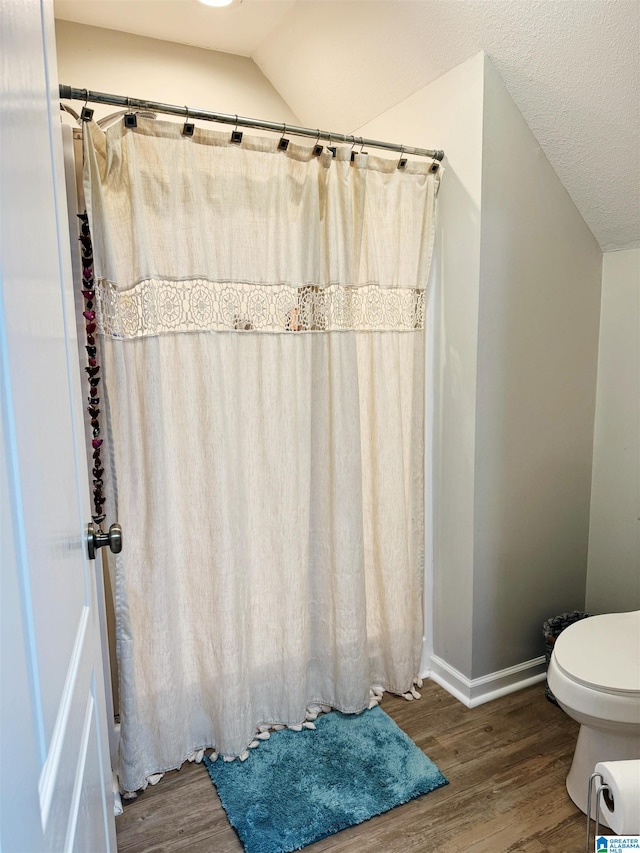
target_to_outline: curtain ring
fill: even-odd
[[[231,135],[231,142],[237,144],[242,143],[243,133],[237,129],[238,125],[238,116],[236,113],[235,118],[235,125]]]
[[[127,96],[126,101],[129,112],[124,115],[124,126],[128,128],[133,128],[137,127],[137,115],[133,112],[131,112],[131,106],[130,102],[131,100],[129,96]]]
[[[84,91],[85,97],[85,101],[83,106],[80,112],[80,119],[83,121],[91,121],[94,114],[94,110],[88,107],[88,91],[85,87]]]
[[[195,132],[195,125],[191,122],[189,122],[189,112],[188,105],[185,106],[186,115],[182,130],[182,135],[186,137],[193,137]]]
[[[286,123],[283,123],[283,127],[282,136],[278,144],[278,150],[286,151],[289,145],[289,140],[285,138],[286,130]]]

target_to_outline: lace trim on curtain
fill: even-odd
[[[425,290],[409,288],[382,288],[377,285],[356,286],[332,285],[324,287],[314,286],[268,285],[227,282],[213,282],[205,279],[165,280],[151,278],[142,281],[126,291],[119,291],[110,281],[96,280],[97,325],[101,333],[118,339],[130,339],[174,332],[235,330],[270,332],[304,332],[345,330],[368,331],[412,331],[424,328],[425,310]]]

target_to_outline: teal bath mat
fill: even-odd
[[[286,729],[273,733],[243,762],[204,761],[231,824],[236,830],[247,853],[289,853],[447,784],[446,779],[435,764],[425,755],[382,709],[376,707],[357,715],[327,714],[316,721],[316,730],[291,731]]]

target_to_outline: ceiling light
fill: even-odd
[[[242,0],[199,0],[199,2],[206,6],[215,7],[223,7],[242,2]]]

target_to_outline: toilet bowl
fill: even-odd
[[[640,758],[640,611],[595,616],[576,622],[561,633],[555,644],[548,671],[548,684],[561,708],[581,725],[572,765],[566,781],[567,790],[574,803],[586,814],[588,782],[597,762]],[[595,817],[595,803],[590,816]]]

